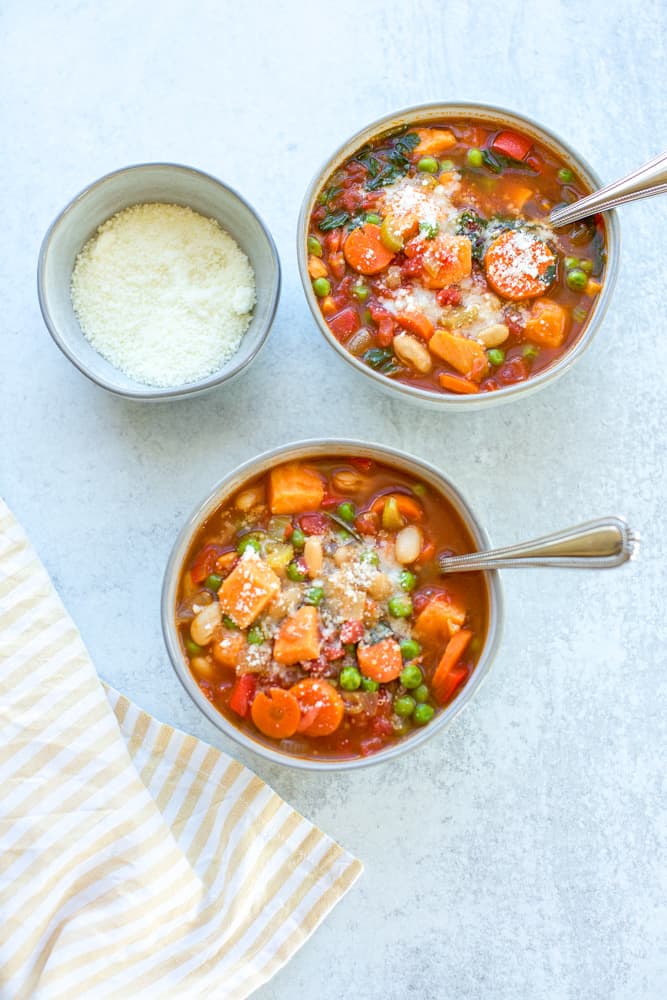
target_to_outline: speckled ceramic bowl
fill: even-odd
[[[396,449],[349,440],[324,440],[300,441],[265,453],[247,462],[224,478],[191,514],[175,542],[165,572],[162,593],[161,613],[163,634],[169,655],[178,678],[202,713],[220,730],[245,748],[253,751],[272,762],[312,771],[328,771],[364,767],[390,760],[418,746],[446,728],[475,695],[489,671],[500,644],[504,621],[504,603],[500,577],[496,571],[484,573],[489,605],[489,624],[482,651],[472,676],[451,704],[437,714],[431,723],[395,744],[368,757],[328,759],[298,757],[279,750],[235,727],[203,694],[191,673],[182,650],[176,625],[177,592],[180,574],[194,537],[202,524],[221,504],[247,482],[278,464],[295,459],[356,455],[392,465],[431,485],[449,501],[462,519],[478,548],[489,547],[489,539],[467,503],[452,483],[435,467]]]
[[[83,190],[60,213],[45,235],[38,261],[38,295],[43,318],[56,344],[80,371],[95,383],[120,396],[143,401],[179,399],[202,393],[231,381],[251,363],[267,338],[277,306],[280,288],[280,262],[272,237],[257,214],[240,195],[212,176],[186,166],[164,163],[152,163],[127,167],[106,175]],[[113,366],[96,351],[82,333],[71,302],[70,285],[73,268],[78,253],[103,222],[126,207],[147,202],[162,202],[188,206],[202,215],[217,220],[247,255],[255,274],[257,300],[251,322],[235,355],[219,370],[197,381],[174,387],[160,388],[135,381]]]
[[[588,321],[579,337],[562,356],[551,365],[523,382],[507,386],[492,392],[467,395],[446,394],[395,381],[375,371],[348,351],[331,332],[320,310],[308,273],[307,237],[309,220],[321,188],[327,179],[366,143],[381,133],[405,126],[455,119],[496,123],[499,128],[514,128],[533,137],[571,165],[592,190],[602,186],[600,179],[582,157],[560,138],[540,124],[523,115],[494,106],[463,102],[421,105],[389,114],[362,129],[337,149],[316,174],[306,191],[297,226],[297,259],[305,296],[320,333],[337,354],[368,382],[398,399],[410,400],[443,412],[464,412],[496,405],[524,397],[554,382],[574,365],[589,345],[599,328],[610,301],[617,276],[620,245],[620,229],[615,211],[605,213],[607,259],[602,290],[597,298]]]

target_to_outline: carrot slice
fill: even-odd
[[[454,667],[446,676],[442,685],[434,689],[435,697],[439,704],[444,704],[452,699],[453,695],[463,682],[468,676],[468,670],[464,667]]]
[[[443,686],[448,675],[458,664],[460,659],[470,643],[473,634],[471,630],[467,629],[459,629],[450,639],[441,658],[432,680],[432,685],[434,689],[439,689]]]
[[[392,251],[388,250],[381,241],[380,234],[380,227],[371,223],[367,223],[350,232],[343,246],[343,250],[346,260],[352,268],[360,273],[367,275],[377,274],[390,264],[395,255]]]
[[[360,669],[365,676],[380,683],[386,683],[398,677],[403,667],[401,650],[397,640],[388,638],[372,645],[366,646],[359,644],[357,648],[357,657]]]
[[[393,498],[400,513],[410,520],[417,521],[422,520],[424,515],[423,509],[417,501],[406,495],[402,494],[383,494],[374,501],[371,507],[371,512],[381,515],[387,501],[391,498]]]
[[[464,378],[446,373],[441,373],[439,376],[440,385],[445,389],[460,394],[470,394],[479,393],[479,386]]]
[[[307,678],[290,687],[289,693],[294,699],[300,709],[300,721],[307,724],[305,729],[299,725],[299,729],[304,735],[313,737],[326,736],[336,731],[342,722],[344,711],[344,703],[338,691],[324,679]]]
[[[397,315],[396,318],[400,326],[427,341],[433,336],[434,330],[434,326],[430,319],[423,313],[414,312]]]
[[[270,738],[281,739],[290,737],[296,732],[301,716],[299,704],[295,696],[289,691],[279,688],[272,688],[268,695],[260,691],[252,702],[251,711],[252,720],[258,730]]]
[[[508,230],[491,243],[484,257],[484,264],[487,280],[495,292],[505,298],[516,301],[539,296],[545,293],[554,280],[556,273],[556,257],[547,244],[524,231],[518,230]]]

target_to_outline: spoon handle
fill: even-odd
[[[553,210],[548,218],[551,225],[557,228],[570,224],[599,212],[605,211],[631,201],[667,192],[667,152],[664,152],[617,181],[609,184],[569,205]]]
[[[607,517],[594,520],[526,542],[495,549],[439,559],[440,572],[445,573],[516,567],[553,567],[594,569],[611,568],[622,564],[637,554],[639,543],[639,537],[632,532],[626,522],[618,517]]]

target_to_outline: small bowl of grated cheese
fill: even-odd
[[[128,167],[104,176],[77,195],[56,218],[43,239],[38,266],[38,295],[43,318],[56,344],[85,376],[114,394],[137,400],[167,400],[203,393],[233,379],[250,364],[266,340],[274,317],[280,289],[280,264],[273,238],[255,211],[234,191],[210,175],[182,165],[156,163]]]

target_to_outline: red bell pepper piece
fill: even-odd
[[[325,493],[325,494],[321,502],[321,507],[325,509],[332,509],[338,507],[340,503],[344,502],[344,498]]]
[[[352,456],[347,460],[354,466],[361,471],[370,471],[373,465],[373,460],[362,457]]]
[[[525,137],[510,131],[501,131],[494,139],[491,147],[494,151],[517,161],[523,161],[532,148],[533,144],[531,140]]]
[[[224,551],[223,546],[219,545],[210,544],[203,547],[197,555],[190,569],[191,576],[194,583],[201,583],[214,571],[216,562],[218,558]]]
[[[331,524],[330,520],[326,515],[319,513],[310,513],[302,515],[299,519],[300,526],[305,535],[320,535],[325,534]]]
[[[355,529],[360,533],[364,535],[377,535],[379,530],[379,519],[376,513],[370,511],[359,514],[355,519],[354,524]]]
[[[230,708],[240,716],[244,718],[248,716],[251,704],[256,691],[257,680],[254,674],[246,673],[239,677],[234,686],[228,703]]]

